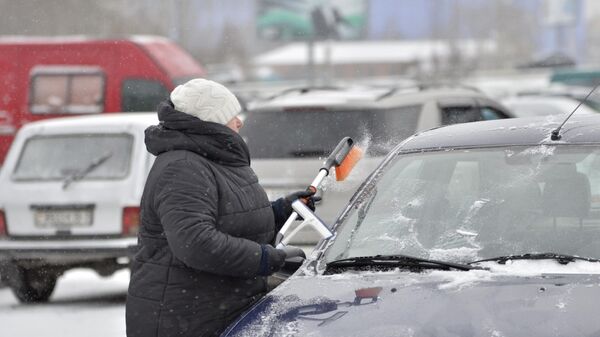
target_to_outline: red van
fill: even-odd
[[[191,78],[204,76],[205,71],[191,56],[173,42],[163,37],[139,36],[123,39],[94,39],[87,37],[6,37],[0,38],[0,167],[18,128],[28,122],[53,117],[111,112],[153,111],[158,103],[177,85]]]

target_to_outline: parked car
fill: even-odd
[[[599,312],[600,278],[600,116],[575,116],[554,136],[550,135],[563,120],[559,118],[521,118],[453,125],[422,132],[402,142],[363,183],[333,226],[334,236],[321,242],[298,270],[231,325],[221,336],[574,336],[596,336],[600,330]]]
[[[119,269],[127,267],[136,246],[140,199],[146,178],[154,159],[146,150],[144,143],[144,128],[158,122],[156,114],[140,113],[57,118],[26,124],[18,133],[9,152],[0,176],[0,275],[21,302],[42,302],[48,300],[61,274],[72,268],[84,267],[96,270],[100,275],[107,276]]]
[[[352,87],[348,88],[313,88],[291,89],[269,99],[251,103],[241,134],[246,139],[251,153],[252,165],[260,181],[272,199],[306,187],[320,168],[324,158],[343,136],[350,136],[365,150],[366,154],[349,178],[341,184],[330,184],[326,181],[322,190],[323,201],[317,208],[317,214],[327,222],[332,222],[359,184],[393,146],[394,142],[418,131],[449,124],[512,117],[511,113],[501,105],[480,92],[469,88],[441,86],[412,86],[403,88]],[[317,239],[314,232],[307,230],[295,239],[295,243],[315,243]]]
[[[573,111],[581,102],[571,97],[543,95],[524,95],[522,96],[516,96],[501,100],[502,104],[506,106],[517,117],[528,117],[554,115],[566,115]],[[599,112],[582,103],[577,110],[575,114],[594,114]]]
[[[27,122],[56,117],[102,113],[152,111],[160,101],[168,97],[170,91],[177,85],[186,82],[189,78],[205,76],[205,71],[190,55],[172,41],[159,36],[135,36],[117,39],[105,39],[76,36],[58,37],[0,37],[0,85],[2,92],[0,103],[0,166],[4,160],[6,153],[18,129]]]
[[[571,69],[567,68],[565,69],[559,69],[553,72],[550,78],[550,82],[555,83],[560,83],[568,85],[591,87],[599,83],[600,83],[600,69],[591,68],[587,69],[583,68],[575,68]]]

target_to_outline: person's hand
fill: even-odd
[[[314,197],[315,191],[308,189],[307,190],[297,191],[292,193],[285,196],[284,199],[291,210],[291,204],[295,201],[299,199],[310,209],[315,212],[315,202],[321,201],[321,197]],[[289,212],[291,215],[291,211]]]
[[[306,259],[306,255],[302,249],[294,246],[284,246],[281,250],[285,251],[286,258],[285,256],[285,260],[287,260],[299,257],[303,259]]]
[[[284,273],[291,274],[295,272],[304,262],[306,258],[306,256],[303,250],[297,247],[291,246],[284,246],[283,248],[279,249],[285,252],[286,257],[283,265],[280,270]]]
[[[311,190],[304,190],[291,193],[272,202],[272,206],[275,217],[276,229],[278,232],[286,221],[293,212],[292,203],[297,200],[302,200],[303,204],[304,202],[313,212],[315,209],[315,203],[322,199],[314,196],[315,192]]]
[[[290,246],[285,246],[280,249],[269,245],[261,244],[262,253],[260,267],[258,275],[267,276],[282,269],[287,263],[300,265],[306,257],[304,251],[298,247]]]

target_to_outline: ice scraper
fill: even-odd
[[[328,176],[332,168],[335,168],[335,174],[337,182],[345,180],[355,165],[362,156],[362,150],[354,145],[354,141],[349,137],[344,137],[333,150],[320,169],[316,177],[309,186],[308,189],[316,192],[324,178]],[[326,226],[324,226],[322,221],[316,221],[315,217],[306,205],[302,201],[298,200],[291,204],[295,212],[292,213],[276,236],[275,244],[279,249],[288,243],[290,238],[301,229],[305,225],[310,225],[314,227],[323,238],[329,238],[332,234],[331,230]],[[300,214],[305,221],[299,226],[289,235],[285,235],[286,232]]]

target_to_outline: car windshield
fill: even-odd
[[[125,177],[129,173],[130,160],[133,138],[128,134],[82,134],[80,135],[69,135],[34,137],[26,141],[17,165],[13,173],[13,180],[63,180],[75,174],[79,174],[100,158],[107,157],[104,161],[85,174],[81,179],[116,179]]]
[[[540,145],[529,147],[509,147],[428,152],[399,155],[388,163],[373,181],[367,184],[336,230],[336,237],[325,253],[326,262],[352,257],[401,254],[450,262],[466,263],[481,259],[518,254],[550,252],[600,258],[600,153],[600,146],[552,146]]]
[[[250,111],[241,132],[249,147],[252,158],[282,158],[327,156],[331,150],[335,147],[341,138],[349,136],[357,140],[366,140],[369,144],[369,154],[376,155],[381,155],[388,152],[397,139],[406,138],[416,131],[421,109],[420,104],[391,109],[336,111],[329,111],[325,109],[304,109],[280,111]]]

